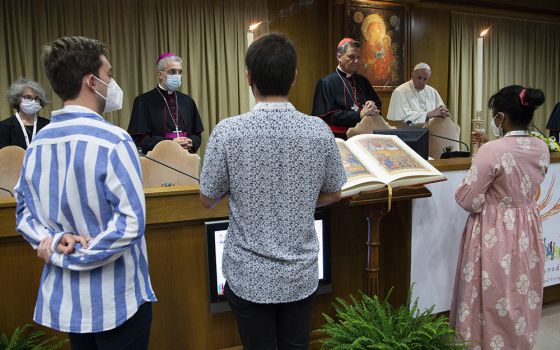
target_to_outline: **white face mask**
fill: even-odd
[[[491,127],[493,132],[496,137],[502,137],[503,135],[503,128],[501,127],[501,123],[498,127],[495,123],[495,119],[499,114],[498,112],[493,118],[491,123]]]
[[[94,90],[96,94],[106,101],[105,107],[103,112],[107,113],[119,110],[122,108],[123,98],[123,91],[119,86],[113,78],[110,82],[111,83],[107,84],[100,79],[94,76],[96,79],[108,87],[107,93],[106,97],[100,94],[98,91]]]
[[[39,102],[32,100],[31,101],[24,99],[22,99],[22,101],[20,105],[20,110],[24,113],[31,116],[34,115],[42,108]]]

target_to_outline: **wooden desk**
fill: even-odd
[[[146,190],[147,218],[146,236],[151,279],[158,301],[153,308],[154,315],[150,349],[214,349],[239,348],[240,343],[232,313],[210,314],[209,308],[204,221],[227,218],[227,201],[212,210],[203,209],[199,201],[198,185]],[[359,290],[376,292],[383,297],[390,286],[395,286],[391,301],[397,304],[405,302],[410,280],[411,198],[425,197],[431,195],[428,190],[421,186],[394,190],[392,210],[387,213],[387,190],[366,193],[327,207],[331,218],[332,293],[317,296],[312,317],[312,329],[318,328],[325,322],[321,313],[334,314],[332,303],[336,297],[347,298],[350,294],[357,295]],[[27,243],[15,230],[15,202],[11,199],[0,200],[0,330],[10,332],[16,327],[31,322],[43,263]],[[314,350],[319,348],[320,335],[313,333],[312,340]],[[65,335],[45,329],[48,334]]]

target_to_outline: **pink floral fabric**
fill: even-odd
[[[512,136],[489,142],[481,147],[478,154],[474,157],[470,170],[455,194],[456,202],[470,213],[463,234],[457,269],[452,307],[450,317],[451,324],[474,349],[508,350],[517,349],[532,349],[541,314],[544,271],[544,246],[540,216],[534,198],[547,171],[550,159],[549,152],[544,142],[534,137]]]

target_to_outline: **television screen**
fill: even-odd
[[[428,129],[408,128],[403,128],[401,129],[390,129],[374,130],[373,132],[374,134],[395,135],[397,136],[423,158],[428,160],[429,150],[429,146]]]
[[[222,259],[225,239],[227,234],[228,220],[209,222],[205,223],[206,229],[207,257],[210,305],[211,312],[220,312],[229,310],[227,303],[221,303],[226,300],[223,293],[226,280],[222,272]],[[315,214],[315,229],[319,244],[318,264],[319,284],[318,294],[330,292],[330,242],[329,221],[327,213],[319,212]]]

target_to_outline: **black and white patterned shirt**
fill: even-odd
[[[331,131],[321,119],[308,116],[299,112],[289,102],[258,103],[251,112],[224,120],[215,127],[209,139],[200,181],[200,192],[209,198],[218,198],[229,194],[230,221],[223,254],[223,272],[232,291],[238,296],[246,300],[258,303],[284,303],[304,299],[316,290],[318,283],[318,243],[314,227],[314,214],[319,192],[338,192],[346,181],[346,177],[338,149]]]

